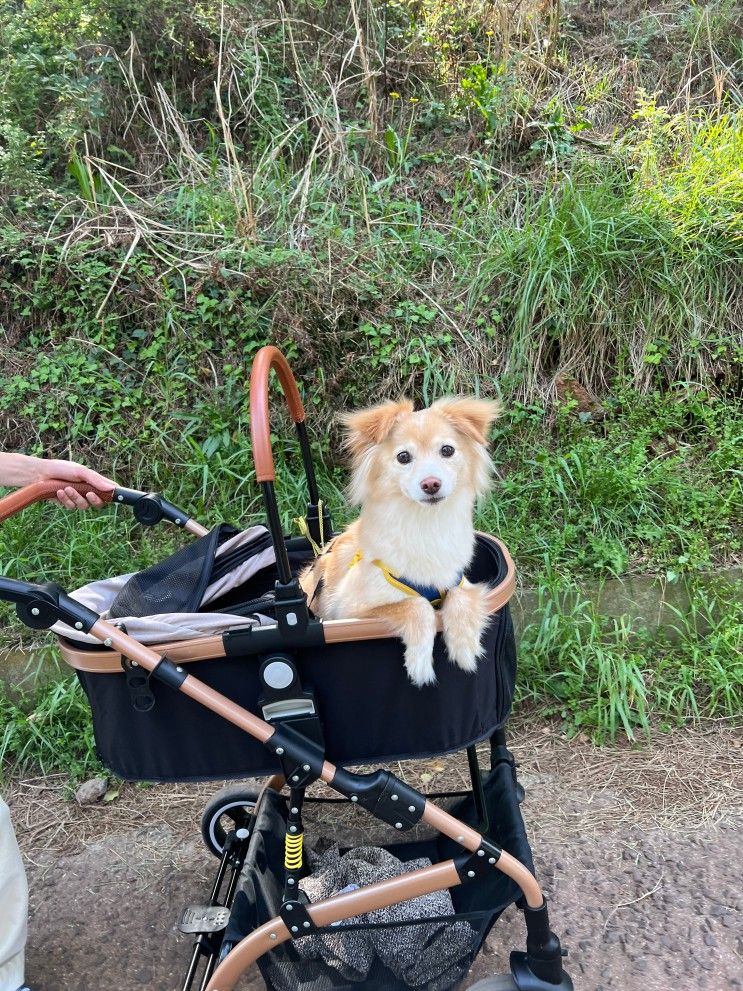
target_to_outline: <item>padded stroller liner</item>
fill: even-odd
[[[395,760],[453,752],[486,739],[508,719],[516,674],[516,655],[512,623],[507,605],[492,616],[484,638],[485,651],[476,674],[465,673],[449,661],[441,635],[437,637],[433,655],[438,684],[417,689],[404,671],[403,645],[397,638],[329,644],[292,651],[304,688],[314,691],[328,759],[339,765],[380,764]],[[148,713],[133,710],[123,673],[77,672],[91,703],[98,756],[115,774],[127,780],[181,781],[269,775],[280,771],[279,760],[257,741],[195,701],[153,679],[149,681],[156,705]],[[259,657],[238,655],[189,663],[187,671],[250,711],[260,715]],[[507,566],[497,543],[480,535],[468,577],[495,585],[502,580]],[[253,597],[260,588],[259,574],[246,585],[246,595]],[[263,588],[271,587],[276,570],[265,568]]]
[[[267,790],[257,815],[238,892],[224,940],[234,943],[277,915],[283,892],[283,849],[286,814],[286,798]],[[405,991],[409,987],[397,978],[377,959],[363,984],[349,982],[323,960],[309,961],[301,959],[292,943],[288,941],[256,961],[269,991],[326,991],[351,991],[362,987],[366,991]],[[521,891],[510,878],[496,869],[482,878],[450,889],[455,914],[444,921],[467,921],[477,934],[469,958],[462,961],[465,975],[490,930],[504,909],[520,897]],[[491,824],[488,837],[519,860],[533,872],[533,861],[518,803],[510,764],[499,763],[484,782],[485,798]],[[436,863],[461,854],[461,846],[441,835],[436,838],[388,845],[387,849],[400,860],[407,861],[425,857]],[[477,826],[477,817],[473,797],[469,796],[451,808],[451,813],[468,825]],[[407,931],[404,938],[413,945],[430,930],[431,919],[417,923],[391,924]],[[344,928],[352,932],[365,929],[390,927],[343,922],[324,930],[339,939]],[[416,991],[444,991],[443,985],[435,981],[416,985]],[[447,984],[446,991],[458,985]]]

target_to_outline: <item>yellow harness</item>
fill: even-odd
[[[380,559],[375,559],[370,562],[381,571],[383,576],[388,583],[405,594],[411,596],[419,595],[425,598],[434,606],[438,606],[442,604],[448,590],[438,589],[434,586],[422,586],[395,575],[391,571]],[[358,564],[363,558],[362,552],[357,550],[349,565],[349,569]],[[464,581],[463,573],[453,587],[461,586]]]

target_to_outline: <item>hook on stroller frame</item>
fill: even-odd
[[[208,905],[187,909],[180,926],[197,937],[183,988],[192,988],[201,964],[200,991],[229,991],[256,960],[269,989],[354,987],[324,959],[308,960],[298,941],[331,935],[335,945],[377,926],[368,913],[450,888],[454,912],[438,921],[451,927],[465,920],[473,931],[469,947],[447,974],[399,976],[381,958],[373,963],[361,987],[383,991],[413,987],[440,991],[458,986],[499,914],[514,901],[523,911],[527,933],[526,952],[511,953],[511,974],[496,986],[524,991],[568,991],[573,985],[563,968],[560,942],[550,928],[546,903],[536,879],[521,814],[514,765],[502,730],[510,711],[515,675],[515,651],[508,602],[514,588],[514,569],[506,548],[493,538],[480,534],[468,578],[491,583],[486,650],[475,677],[450,664],[440,635],[434,653],[439,685],[417,689],[405,678],[401,644],[379,620],[321,621],[312,616],[296,575],[312,552],[310,540],[284,538],[277,504],[269,425],[269,378],[276,370],[297,431],[309,491],[308,528],[314,542],[331,532],[331,520],[318,495],[301,398],[287,361],[275,347],[265,347],[256,355],[251,378],[251,431],[257,478],[263,491],[274,559],[202,608],[225,622],[220,632],[160,644],[139,642],[108,611],[91,608],[78,593],[68,595],[53,583],[35,584],[0,577],[0,597],[15,602],[20,619],[34,629],[56,628],[63,657],[76,670],[91,703],[97,747],[102,760],[122,777],[140,780],[194,780],[270,775],[260,793],[238,786],[210,802],[201,825],[207,845],[220,861]],[[299,886],[308,871],[302,815],[308,786],[323,783],[391,828],[397,842],[386,845],[404,865],[425,856],[431,864],[308,903]],[[387,769],[357,773],[346,768],[449,753],[467,750],[473,791],[448,811]],[[213,569],[226,534],[219,528],[210,532],[156,494],[116,488],[111,501],[131,504],[143,524],[164,518],[197,534],[189,575],[197,558],[202,592],[204,561]],[[0,520],[57,491],[56,482],[28,487],[0,501]],[[428,938],[430,919],[378,924],[405,927],[413,943]],[[240,614],[239,605],[271,592],[269,616]],[[483,782],[475,747],[489,739],[492,765]],[[400,835],[413,830],[416,838],[406,844]]]

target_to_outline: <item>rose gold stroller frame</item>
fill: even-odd
[[[562,968],[560,942],[550,930],[546,904],[536,878],[522,863],[474,829],[432,803],[427,797],[386,771],[385,785],[399,792],[409,810],[402,823],[385,816],[377,789],[370,805],[367,801],[375,774],[354,774],[329,762],[302,737],[270,724],[187,672],[188,662],[225,655],[222,637],[209,637],[169,644],[166,654],[145,646],[50,584],[36,585],[0,577],[0,597],[17,603],[18,616],[33,629],[46,629],[59,621],[99,639],[106,651],[79,650],[69,642],[59,641],[63,656],[73,668],[100,673],[121,670],[123,659],[192,699],[253,737],[285,762],[290,760],[353,802],[364,805],[379,819],[404,830],[422,821],[463,848],[458,857],[305,906],[310,926],[322,927],[413,898],[474,881],[493,869],[510,877],[521,890],[528,936],[526,954],[512,954],[511,964],[517,986],[537,990],[571,991],[572,983]],[[313,521],[322,533],[322,510],[314,480],[301,400],[288,363],[276,348],[266,347],[257,354],[251,380],[251,429],[257,478],[264,490],[278,573],[277,603],[281,603],[281,589],[288,590],[282,610],[277,608],[277,632],[285,637],[288,647],[298,646],[295,609],[307,608],[305,598],[295,598],[298,585],[291,575],[273,490],[275,476],[268,423],[268,386],[270,369],[276,369],[297,431],[310,489],[310,507],[317,511]],[[294,937],[282,916],[276,916],[239,942],[219,964],[206,985],[206,991],[231,991],[240,977],[259,957]],[[140,522],[149,523],[164,518],[200,536],[208,531],[176,507],[157,496],[118,488],[112,493],[100,493],[105,500],[131,504]],[[391,637],[390,630],[382,620],[355,620],[321,623],[323,643],[338,643]],[[52,498],[63,483],[51,481],[31,486],[0,501],[0,520],[41,499]],[[490,612],[499,611],[512,596],[515,582],[513,563],[504,546],[499,545],[507,567],[503,580],[487,596]],[[283,784],[283,779],[272,778],[268,786]],[[522,957],[518,972],[513,957]]]

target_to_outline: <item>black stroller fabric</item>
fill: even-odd
[[[303,940],[283,944],[257,960],[268,991],[351,991],[362,987],[366,991],[452,991],[466,975],[487,934],[505,908],[521,896],[518,886],[494,867],[492,874],[450,890],[454,914],[442,917],[392,923],[344,922],[319,930],[319,934],[337,944],[345,938],[352,942],[360,933],[386,934],[376,942],[416,947],[421,964],[396,969],[405,973],[408,980],[402,979],[376,955],[365,974],[349,980],[350,971],[331,965],[321,954],[309,960],[310,953],[298,952]],[[224,940],[232,945],[278,914],[282,898],[282,876],[270,866],[283,863],[283,840],[287,811],[285,798],[269,790],[257,814],[240,885]],[[532,857],[517,799],[512,769],[508,763],[499,763],[484,783],[486,803],[492,824],[488,836],[533,871]],[[389,852],[406,863],[423,857],[435,863],[459,855],[461,846],[442,836],[430,839],[389,845]],[[436,937],[436,926],[465,926],[472,937],[460,941],[461,951],[443,972],[434,959],[426,968],[426,941]],[[469,796],[450,809],[453,815],[474,827],[478,822],[473,798]],[[338,952],[347,959],[352,959],[353,947]],[[392,933],[401,931],[397,941]]]
[[[438,683],[418,689],[405,675],[402,642],[396,639],[335,643],[292,651],[304,689],[314,691],[328,758],[338,765],[371,764],[454,752],[486,739],[509,718],[517,667],[513,629],[508,605],[492,616],[484,637],[485,651],[475,675],[464,672],[449,661],[442,637],[436,637],[433,659]],[[91,703],[97,749],[101,761],[120,777],[129,780],[166,781],[212,780],[279,773],[280,765],[262,744],[188,697],[150,678],[155,707],[146,713],[133,710],[124,673],[77,672]],[[187,664],[188,671],[234,702],[260,715],[259,656],[242,656],[227,633],[228,656]],[[468,577],[494,585],[503,580],[506,565],[497,543],[480,535]],[[242,588],[231,590],[228,601],[218,600],[208,608],[230,606],[232,601],[253,599],[272,589],[277,575],[274,565],[253,576]],[[293,567],[299,568],[312,553],[305,541],[292,540],[287,543]]]

